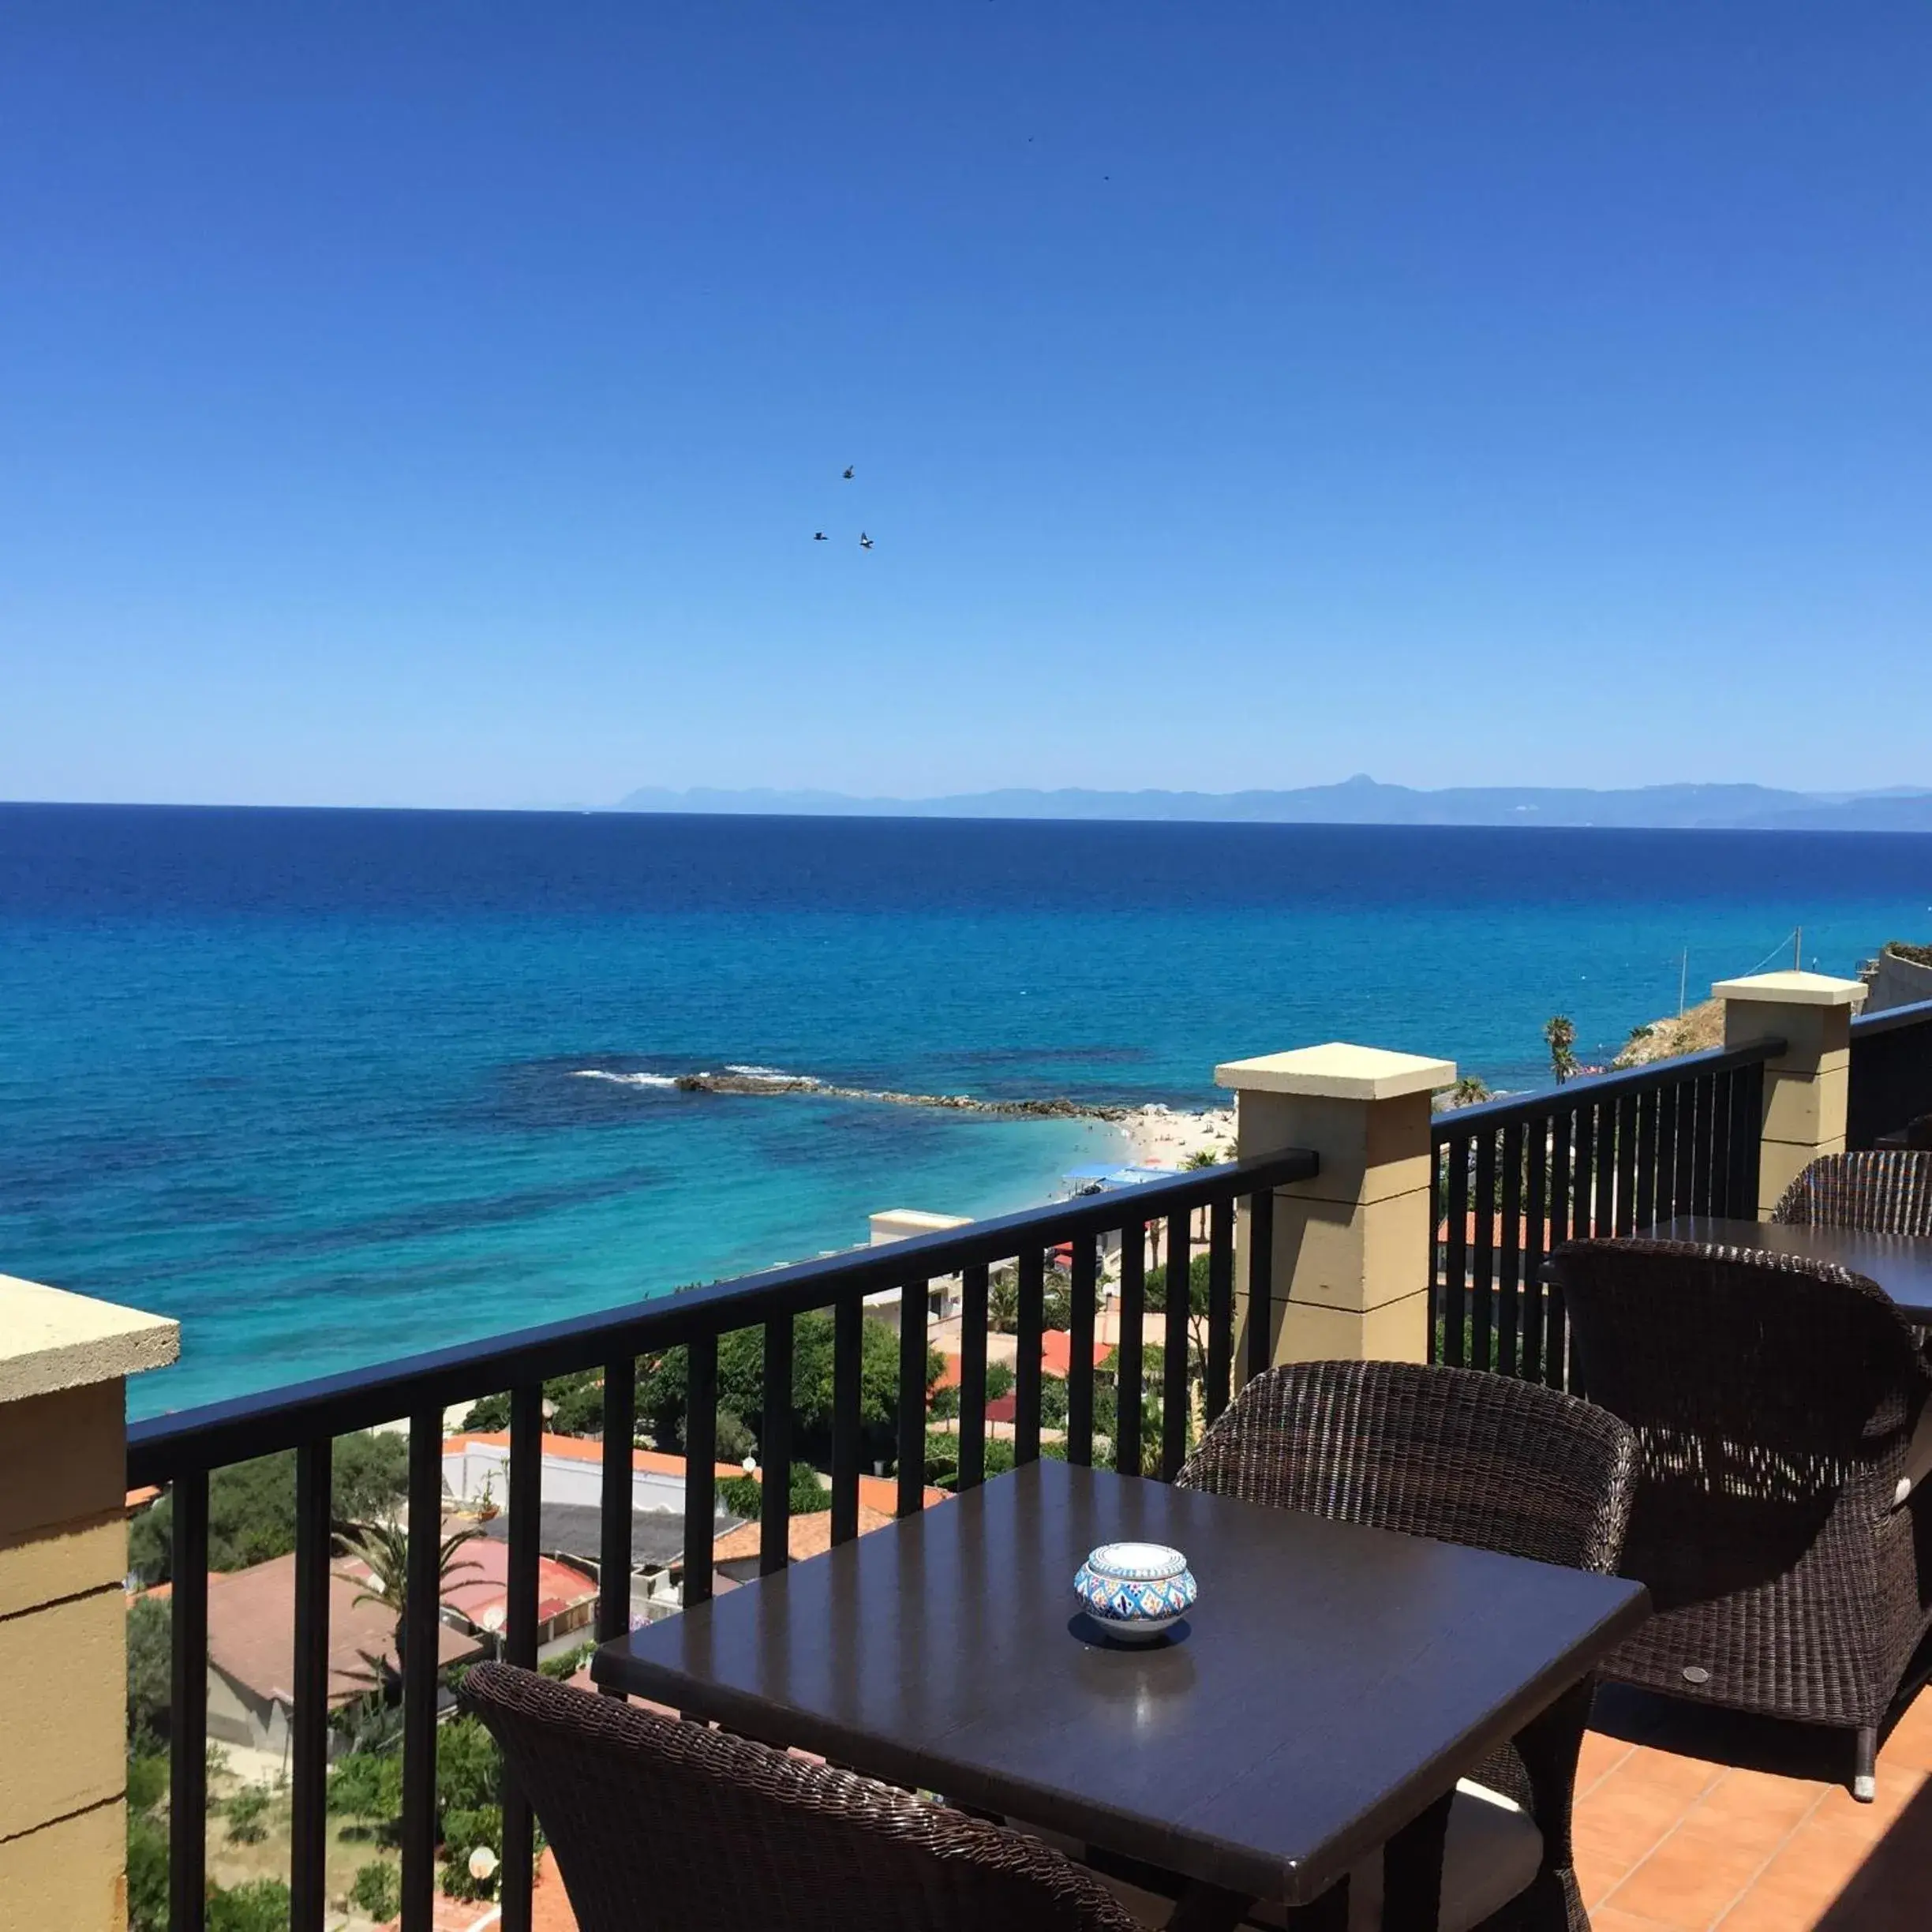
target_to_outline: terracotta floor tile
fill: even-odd
[[[1697,1932],[1712,1925],[1749,1889],[1775,1848],[1742,1842],[1725,1825],[1705,1826],[1694,1818],[1673,1833],[1608,1896],[1607,1904]]]
[[[1721,1932],[1810,1932],[1859,1870],[1866,1848],[1856,1841],[1809,1823],[1801,1827],[1766,1868],[1744,1900],[1720,1923]]]
[[[1932,1772],[1932,1694],[1922,1692],[1898,1723],[1879,1755],[1881,1780],[1888,1769],[1900,1767]]]
[[[1592,1932],[1678,1932],[1678,1929],[1668,1923],[1620,1911],[1613,1907],[1591,1909]]]
[[[1750,1769],[1730,1770],[1696,1803],[1688,1816],[1702,1825],[1726,1829],[1743,1842],[1759,1848],[1766,1858],[1820,1804],[1826,1787]]]
[[[1606,1775],[1627,1758],[1633,1747],[1627,1741],[1593,1732],[1586,1732],[1579,1758],[1576,1788],[1578,1796],[1585,1795]]]
[[[1614,1775],[1619,1779],[1640,1780],[1655,1789],[1677,1793],[1687,1802],[1707,1789],[1725,1774],[1726,1766],[1645,1745],[1638,1745]]]
[[[1931,1773],[1898,1766],[1880,1777],[1875,1800],[1869,1804],[1858,1803],[1844,1788],[1829,1787],[1811,1818],[1811,1825],[1871,1845],[1888,1834],[1910,1807],[1918,1814],[1924,1809],[1915,1804]]]

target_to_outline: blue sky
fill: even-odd
[[[1932,781],[1931,12],[1921,5],[1140,5],[161,7],[60,3],[0,19],[0,797],[455,805],[608,801],[641,784],[806,785],[914,795],[1005,783],[1231,788],[1375,775],[1417,784],[1751,779],[1822,788]]]

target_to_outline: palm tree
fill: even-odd
[[[338,1553],[361,1560],[370,1572],[369,1585],[358,1592],[354,1603],[378,1603],[392,1610],[395,1618],[394,1642],[398,1676],[406,1664],[410,1532],[394,1520],[380,1522],[348,1524],[337,1535]],[[482,1533],[475,1526],[464,1526],[447,1536],[440,1546],[437,1569],[439,1601],[449,1580],[465,1571],[480,1571],[482,1566],[472,1559],[457,1560],[461,1547]]]
[[[1553,1073],[1559,1086],[1565,1082],[1578,1070],[1574,1050],[1575,1032],[1573,1022],[1567,1017],[1559,1015],[1551,1017],[1543,1030],[1549,1050]]]

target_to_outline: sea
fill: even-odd
[[[129,1384],[131,1413],[169,1410],[661,1293],[863,1241],[871,1211],[908,1207],[978,1216],[1054,1199],[1069,1168],[1122,1158],[1120,1129],[1091,1121],[1006,1119],[821,1096],[681,1092],[680,1073],[764,1067],[849,1088],[1198,1108],[1215,1104],[1217,1062],[1338,1038],[1443,1056],[1503,1089],[1547,1084],[1543,1023],[1567,1013],[1588,1060],[1721,977],[1790,962],[1846,973],[1889,938],[1932,937],[1932,837],[1885,835],[0,805],[0,1271],[170,1315],[184,1324],[181,1362]]]

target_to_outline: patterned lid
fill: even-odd
[[[1126,1581],[1155,1581],[1176,1576],[1188,1567],[1184,1553],[1170,1547],[1142,1542],[1119,1542],[1102,1545],[1091,1551],[1087,1559],[1088,1567],[1097,1574]]]

